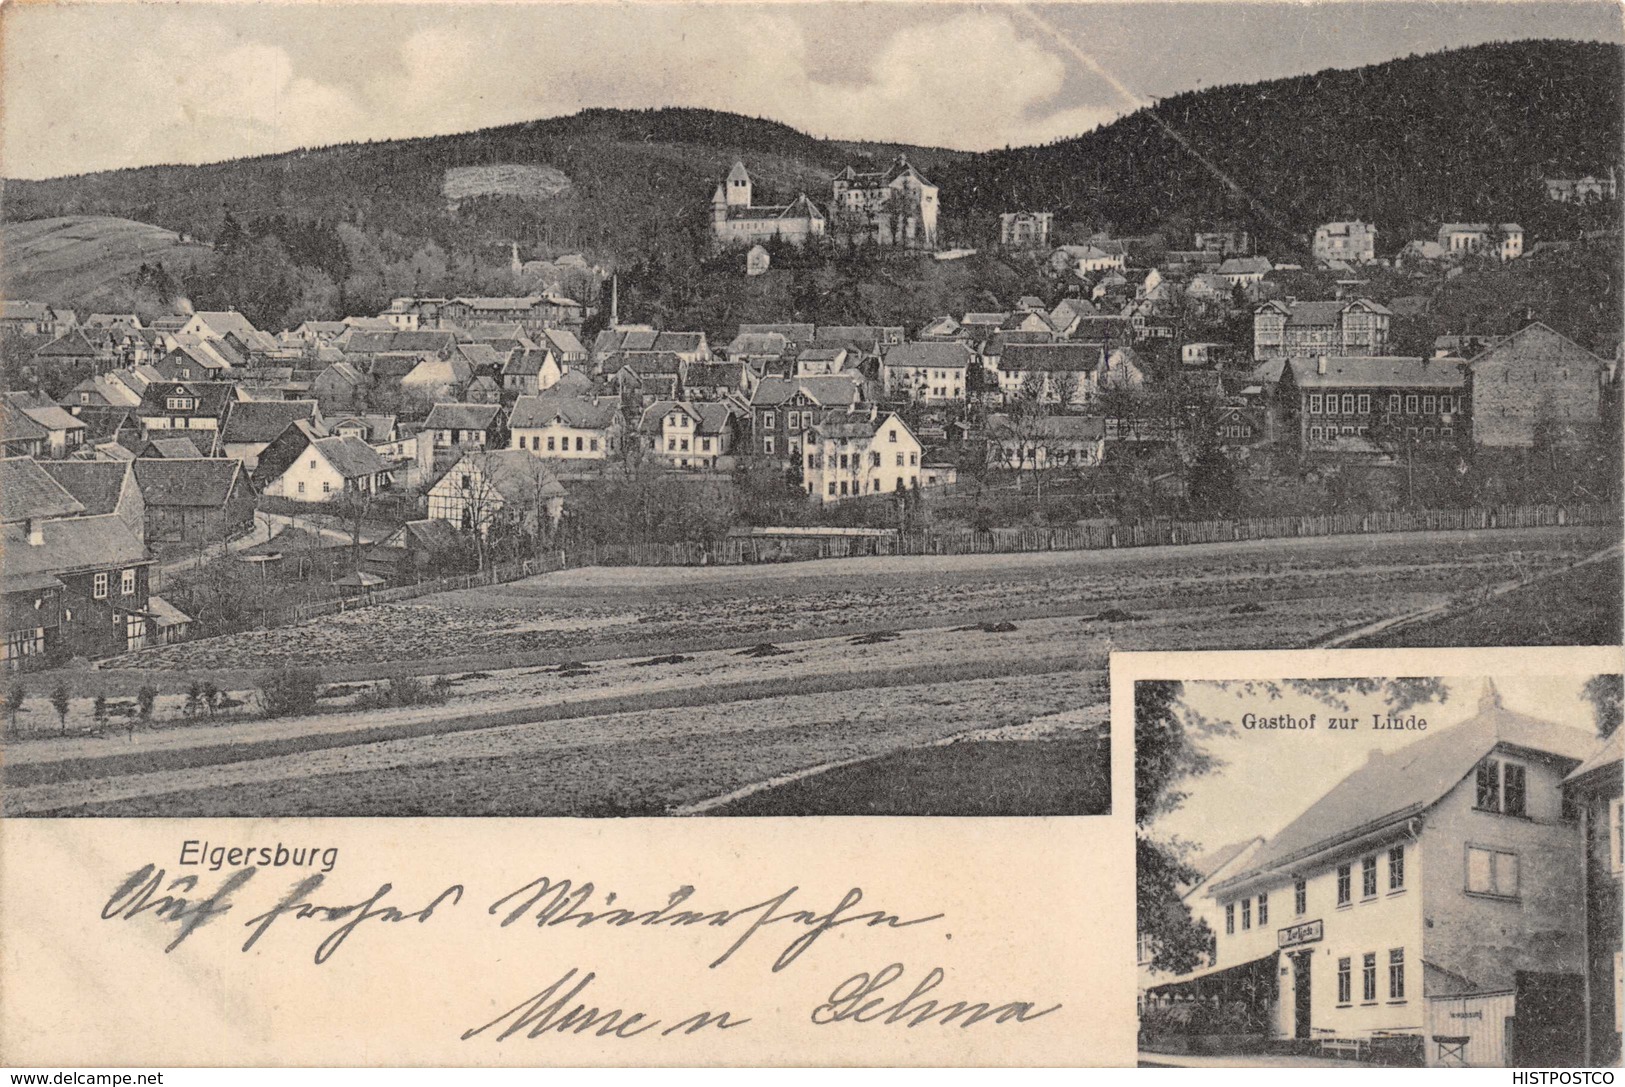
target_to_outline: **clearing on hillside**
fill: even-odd
[[[213,260],[213,250],[209,245],[185,241],[175,232],[135,220],[98,216],[70,216],[6,223],[0,226],[0,293],[11,299],[43,300],[63,305],[77,305],[134,274],[142,264],[161,264],[173,275]]]

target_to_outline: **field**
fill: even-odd
[[[6,298],[47,300],[81,305],[102,290],[134,274],[142,264],[163,263],[171,274],[177,275],[187,267],[213,259],[209,246],[182,242],[176,233],[133,220],[100,216],[70,216],[4,224],[0,229],[1,252],[0,290]]]
[[[66,673],[79,697],[65,737],[38,695],[20,723],[29,737],[7,745],[4,806],[8,814],[155,815],[603,815],[911,812],[917,814],[1088,814],[1107,803],[1104,666],[1111,649],[1302,647],[1373,620],[1419,610],[1578,560],[1612,542],[1608,529],[1562,529],[1303,540],[1111,552],[845,560],[744,568],[582,569],[324,618],[302,626],[142,651],[95,672]],[[98,736],[81,735],[87,693],[127,694],[146,678],[162,681],[161,715],[171,716],[187,683],[208,678],[250,702],[254,665],[309,663],[352,688],[399,669],[454,678],[447,704],[361,712],[339,697],[327,712],[279,721],[243,716]],[[41,693],[55,677],[30,680]]]

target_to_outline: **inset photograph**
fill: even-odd
[[[1342,679],[1140,680],[1133,688],[1136,747],[1139,1045],[1142,1066],[1324,1066],[1549,1067],[1618,1065],[1621,1051],[1621,675],[1440,676]]]

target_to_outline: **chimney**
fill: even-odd
[[[1324,355],[1319,355],[1317,363],[1317,374],[1324,376],[1327,372],[1328,357]]]
[[[44,542],[42,522],[36,519],[29,519],[27,523],[28,539],[29,546],[43,546]]]
[[[1502,708],[1501,698],[1497,688],[1492,679],[1486,678],[1481,692],[1478,709],[1481,714],[1494,709]]]
[[[611,311],[609,323],[609,327],[613,329],[618,327],[618,273],[612,276],[612,292]]]

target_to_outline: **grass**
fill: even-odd
[[[1546,577],[1483,604],[1458,612],[1378,633],[1353,644],[1360,647],[1461,647],[1523,645],[1618,645],[1622,638],[1622,575],[1619,561],[1598,561]]]
[[[834,769],[763,790],[711,810],[710,814],[724,816],[884,815],[961,816],[1105,815],[1110,813],[1110,737],[1093,735],[1077,739],[960,742],[907,750]]]

